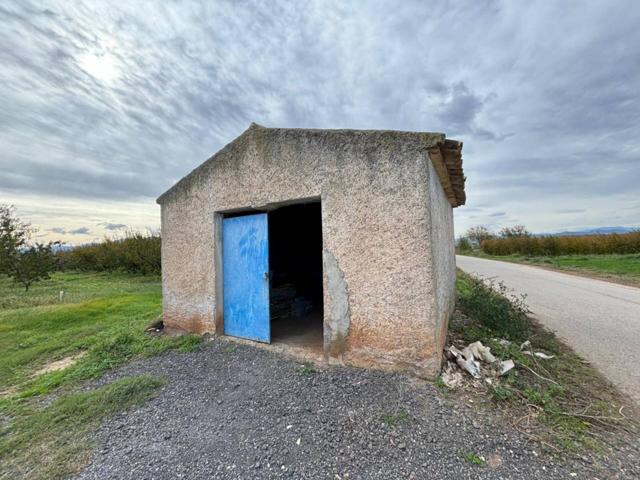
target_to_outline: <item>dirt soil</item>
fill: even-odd
[[[31,375],[32,378],[48,373],[65,369],[76,363],[76,362],[86,354],[86,352],[81,352],[81,353],[67,357],[48,363],[41,368],[33,372]]]
[[[106,383],[120,377],[148,373],[163,375],[169,380],[158,397],[132,411],[118,415],[102,426],[97,435],[98,447],[91,462],[77,479],[272,478],[321,479],[358,479],[435,478],[442,479],[485,478],[489,479],[578,478],[640,478],[640,452],[638,444],[621,447],[614,453],[594,460],[589,457],[560,460],[543,453],[540,448],[495,415],[476,411],[464,403],[443,396],[434,385],[402,374],[344,367],[303,368],[295,361],[277,353],[217,338],[192,353],[171,352],[131,364],[102,378],[98,383]]]

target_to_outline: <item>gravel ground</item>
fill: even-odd
[[[105,383],[120,377],[148,373],[162,375],[169,380],[158,397],[133,410],[110,419],[97,433],[99,445],[90,463],[77,479],[205,479],[213,478],[246,479],[275,478],[315,479],[436,479],[623,478],[640,478],[640,453],[635,446],[619,450],[614,459],[558,461],[540,452],[539,447],[487,412],[483,415],[440,395],[432,384],[398,374],[344,367],[328,367],[307,375],[300,374],[298,363],[270,351],[215,338],[193,353],[171,352],[131,364],[104,377],[97,383]],[[407,412],[394,426],[383,420],[383,415]],[[483,467],[472,463],[466,454],[475,454],[488,460]]]

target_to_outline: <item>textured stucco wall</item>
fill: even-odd
[[[453,218],[453,210],[438,179],[433,165],[429,162],[429,190],[430,196],[431,242],[431,259],[435,289],[436,344],[440,345],[440,351],[444,346],[449,319],[455,306],[455,286],[456,276],[455,253],[455,244]]]
[[[440,363],[440,332],[452,293],[451,278],[439,284],[434,277],[443,271],[447,276],[454,259],[451,211],[441,187],[435,195],[429,191],[440,186],[425,149],[442,141],[443,135],[418,133],[269,129],[253,126],[242,135],[180,182],[159,200],[162,205],[162,235],[164,318],[167,327],[199,332],[220,332],[221,301],[216,294],[216,242],[215,213],[251,208],[268,209],[275,204],[301,199],[322,198],[324,280],[325,343],[326,354],[355,364],[406,368],[421,376],[435,375]],[[439,231],[436,224],[445,221],[446,234],[430,235]],[[432,202],[442,202],[436,210],[433,217]],[[446,262],[437,258],[447,255]]]

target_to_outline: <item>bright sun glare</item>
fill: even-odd
[[[80,68],[98,80],[106,82],[110,82],[116,79],[119,75],[118,63],[116,59],[113,55],[107,53],[100,55],[90,53],[86,53],[81,56],[78,61]]]

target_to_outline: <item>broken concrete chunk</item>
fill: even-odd
[[[452,345],[445,350],[445,355],[448,360],[446,370],[442,375],[442,379],[447,386],[454,386],[462,380],[460,376],[455,376],[452,370],[453,362],[461,369],[469,373],[472,377],[477,379],[481,377],[480,361],[495,365],[493,368],[489,368],[485,374],[490,376],[503,375],[515,367],[513,360],[507,360],[501,361],[492,354],[489,347],[483,345],[481,341],[476,341],[465,347],[462,351]],[[531,344],[526,342],[521,345],[521,348],[525,348]],[[485,378],[488,384],[492,383],[489,378]]]
[[[459,371],[457,372],[452,372],[448,374],[443,374],[442,377],[443,382],[448,388],[453,389],[457,387],[462,381],[462,375]]]
[[[490,347],[484,346],[480,341],[476,341],[468,346],[471,351],[473,355],[476,359],[481,360],[487,363],[492,363],[496,361],[496,358],[492,355],[490,351]]]
[[[480,363],[474,360],[472,355],[468,358],[464,358],[463,356],[459,356],[456,361],[459,367],[466,371],[475,378],[480,378]]]
[[[453,389],[463,382],[462,373],[451,363],[447,361],[447,366],[444,372],[442,373],[441,378],[443,382],[447,387]]]
[[[503,375],[515,367],[513,360],[508,359],[510,360],[501,361],[500,364],[500,375]]]
[[[475,358],[471,349],[467,345],[462,351],[462,356],[466,359],[471,359],[475,360]]]
[[[520,348],[523,354],[531,356],[534,355],[539,358],[545,359],[546,360],[555,358],[555,356],[553,355],[549,355],[543,352],[533,352],[531,348],[531,342],[528,340],[521,344]]]
[[[446,352],[449,359],[453,359],[453,360],[457,359],[463,353],[454,346],[452,344]]]
[[[555,358],[555,356],[553,355],[548,355],[542,352],[535,352],[534,355],[538,357],[546,360]]]

